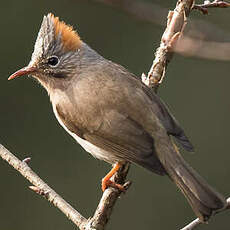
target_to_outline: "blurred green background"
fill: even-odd
[[[91,217],[102,194],[100,186],[101,179],[111,167],[107,164],[96,160],[84,151],[59,125],[54,117],[48,96],[44,89],[35,82],[24,77],[10,82],[6,81],[9,75],[29,62],[33,47],[43,15],[52,12],[57,15],[77,29],[83,40],[105,57],[121,64],[140,77],[142,72],[148,72],[153,58],[153,54],[158,45],[164,29],[161,21],[165,21],[167,10],[174,8],[176,1],[156,1],[152,0],[138,1],[142,3],[155,4],[162,9],[155,23],[142,20],[118,8],[109,6],[93,1],[82,0],[50,1],[9,0],[1,2],[0,17],[1,34],[0,39],[1,52],[0,59],[0,133],[1,143],[21,159],[30,156],[32,160],[30,165],[35,172],[85,216]],[[187,161],[212,185],[225,195],[230,196],[229,174],[230,148],[229,134],[230,122],[230,93],[229,88],[230,82],[229,61],[207,60],[194,57],[175,56],[168,69],[166,79],[160,89],[159,94],[168,105],[183,127],[193,143],[196,150],[195,154],[183,153]],[[113,230],[118,229],[146,230],[153,229],[179,229],[194,218],[194,214],[183,196],[170,181],[167,177],[162,177],[154,175],[139,167],[132,165],[128,178],[134,182],[127,194],[122,196],[117,203],[107,229]],[[28,189],[29,183],[5,162],[0,159],[0,230],[7,230],[46,229],[53,230],[74,229],[73,224],[69,222],[63,214],[52,206],[45,200]],[[209,16],[204,16],[197,12],[192,12],[189,23],[197,21],[200,29],[210,40],[222,42],[230,41],[230,31],[229,27],[230,9],[211,10]],[[211,220],[209,225],[202,225],[197,229],[213,229],[229,230],[229,212],[224,212]],[[206,31],[202,29],[202,23],[208,23],[210,29]]]

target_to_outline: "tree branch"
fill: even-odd
[[[117,189],[110,187],[106,189],[102,196],[102,197],[93,217],[92,219],[91,217],[90,223],[93,229],[102,230],[104,229],[112,213],[113,208],[117,200],[121,193],[121,191]],[[115,175],[115,178],[112,178],[116,183],[123,184],[125,189],[127,190],[131,184],[129,181],[124,184],[127,175],[129,170],[130,164],[128,163],[124,164],[119,173]]]
[[[204,1],[204,3],[202,4],[196,4],[193,6],[193,10],[194,9],[201,11],[204,14],[208,14],[208,8],[226,8],[230,7],[230,3],[223,1],[219,0],[215,0],[212,2],[208,1]]]
[[[174,11],[169,11],[168,17],[167,26],[161,40],[160,46],[157,50],[155,54],[155,58],[152,65],[147,77],[143,74],[142,79],[147,85],[157,91],[159,86],[162,82],[164,78],[167,66],[171,59],[173,55],[173,50],[182,34],[187,22],[187,18],[194,4],[194,0],[179,0]]]
[[[198,225],[202,224],[202,223],[199,218],[197,218],[183,228],[180,230],[191,230],[198,226]],[[214,214],[217,214],[227,210],[230,209],[230,197],[228,198],[227,199],[227,205],[225,209],[221,210]]]
[[[26,158],[25,160],[21,161],[3,146],[0,143],[0,157],[6,161],[31,183],[34,186],[29,186],[29,188],[38,194],[45,198],[52,204],[65,214],[79,229],[84,230],[93,230],[95,229],[100,230],[104,229],[112,213],[112,209],[121,193],[121,192],[114,188],[109,188],[104,192],[100,202],[96,211],[93,217],[88,220],[84,217],[69,204],[58,194],[41,179],[28,165],[30,158]],[[125,164],[122,168],[115,176],[117,178],[112,178],[118,183],[124,183],[129,169],[129,164]],[[127,190],[130,185],[130,181],[124,184],[124,185]]]
[[[69,204],[59,195],[51,188],[35,173],[31,169],[26,162],[28,162],[27,160],[23,161],[20,160],[9,151],[3,146],[0,143],[0,155],[2,159],[6,161],[14,168],[32,184],[35,186],[33,187],[29,187],[37,193],[41,195],[45,198],[52,204],[62,211],[74,224],[80,228],[86,224],[87,220]]]

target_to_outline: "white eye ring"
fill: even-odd
[[[58,57],[54,55],[54,56],[49,57],[47,60],[48,65],[51,67],[56,67],[59,63],[60,61]]]

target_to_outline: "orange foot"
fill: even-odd
[[[127,191],[126,190],[121,184],[118,184],[110,180],[111,177],[119,170],[122,165],[123,164],[117,163],[116,163],[109,173],[102,179],[102,189],[103,193],[106,189],[106,188],[110,187],[114,187],[118,189],[123,192]]]

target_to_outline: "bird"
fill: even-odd
[[[14,73],[7,79],[10,80],[23,75],[30,75],[34,78],[47,90],[55,116],[62,127],[88,152],[96,158],[112,164],[112,169],[102,180],[102,190],[104,191],[110,186],[114,186],[122,191],[125,187],[112,181],[111,177],[127,162],[136,164],[152,172],[162,176],[167,175],[176,185],[185,196],[195,214],[201,221],[205,222],[216,212],[225,208],[227,204],[225,197],[213,189],[183,158],[176,147],[174,139],[187,151],[194,151],[193,146],[183,130],[166,105],[154,91],[143,83],[140,78],[130,72],[122,66],[104,58],[84,42],[80,37],[77,31],[54,15],[50,13],[44,16],[34,47],[31,59],[28,65]]]

